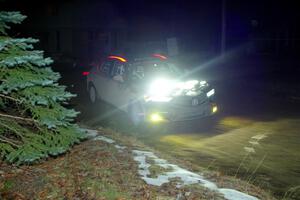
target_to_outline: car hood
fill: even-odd
[[[172,96],[197,96],[203,93],[205,93],[206,94],[211,88],[206,81],[190,80],[186,80],[188,81],[182,81],[174,90],[172,94]]]

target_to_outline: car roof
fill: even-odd
[[[161,54],[152,54],[151,56],[143,57],[138,57],[131,59],[129,59],[123,56],[113,55],[108,56],[107,59],[108,60],[115,60],[126,63],[131,63],[147,61],[167,61],[168,59],[167,57]]]

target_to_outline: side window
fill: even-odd
[[[125,63],[117,62],[116,61],[114,67],[112,71],[112,76],[113,80],[120,82],[124,82],[127,78],[125,72],[126,68],[125,67]]]
[[[137,79],[142,79],[144,76],[144,68],[143,63],[137,63],[135,66],[135,68],[132,73],[134,79],[139,78]]]
[[[108,62],[104,62],[101,67],[101,73],[107,77],[111,76],[110,75],[110,72],[113,66],[113,62],[111,61],[106,61]]]
[[[116,62],[114,67],[113,69],[112,76],[121,75],[122,77],[125,73],[125,67],[124,63],[118,62]]]

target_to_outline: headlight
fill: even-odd
[[[209,93],[208,91],[206,95],[208,96],[206,97],[209,97],[213,95],[214,95],[215,91],[213,88],[211,91],[210,89]]]
[[[176,87],[176,81],[174,81],[166,79],[157,79],[151,83],[148,93],[144,97],[146,101],[158,101],[167,102],[171,100],[172,99],[171,94]]]
[[[175,96],[181,95],[183,91],[184,91],[188,92],[185,94],[189,95],[193,95],[198,94],[192,89],[195,88],[198,84],[201,86],[206,86],[208,82],[204,81],[192,80],[184,82],[180,82],[173,80],[165,79],[161,78],[154,81],[150,84],[149,90],[144,97],[145,102],[146,101],[167,102],[169,102]],[[215,91],[212,89],[206,94],[208,98],[209,97],[213,95]]]
[[[175,81],[168,80],[164,79],[157,79],[159,80],[155,80],[150,86],[149,93],[149,95],[162,96],[166,96],[170,95],[173,90],[176,86]]]

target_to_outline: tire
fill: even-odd
[[[89,99],[92,104],[96,104],[98,100],[98,94],[95,87],[92,85],[89,87]]]
[[[144,111],[142,104],[139,102],[130,102],[129,104],[128,111],[129,117],[132,123],[136,126],[140,125],[141,124],[145,121],[145,117],[141,113],[145,112]]]

